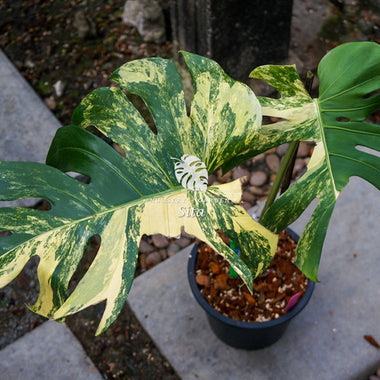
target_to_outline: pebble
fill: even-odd
[[[310,147],[309,143],[301,141],[299,145],[297,153],[297,157],[305,157],[309,155],[310,151]]]
[[[65,83],[63,81],[59,80],[53,85],[57,97],[61,97],[63,94],[65,87]]]
[[[174,243],[170,243],[167,249],[168,255],[168,256],[172,256],[180,250],[180,249],[179,245],[178,245]]]
[[[168,253],[166,249],[160,249],[159,252],[160,256],[162,261],[166,259],[168,257]]]
[[[243,196],[242,195],[243,200],[252,204],[253,204],[256,199],[255,195],[254,195],[249,191],[244,191]]]
[[[154,234],[156,235],[152,235],[152,241],[155,247],[160,248],[166,248],[169,244],[169,240],[164,236],[160,234]]]
[[[233,180],[236,180],[243,177],[246,177],[246,180],[249,180],[251,174],[250,171],[239,166],[232,170],[232,176]]]
[[[28,58],[25,62],[25,64],[28,68],[33,69],[35,66],[34,62],[33,62],[29,59]]]
[[[74,18],[73,25],[80,39],[84,40],[89,38],[94,37],[97,35],[95,23],[90,19],[89,19],[84,11],[80,10],[79,10],[75,13]]]
[[[252,186],[259,187],[263,185],[267,182],[268,177],[266,173],[262,171],[257,171],[252,173],[251,177],[249,182]]]
[[[270,170],[271,170],[276,173],[278,172],[280,165],[280,161],[279,157],[275,154],[270,154],[266,156],[266,162]]]
[[[147,254],[143,253],[139,253],[139,260],[142,270],[145,271],[147,267],[146,260]]]
[[[168,251],[168,257],[171,257],[175,255],[176,253],[172,251]]]
[[[253,164],[261,162],[265,160],[265,154],[263,153],[261,154],[260,154],[256,156],[253,159],[252,157],[252,162]]]
[[[217,176],[215,174],[211,174],[208,179],[208,186],[209,186],[213,185],[216,180],[217,182]]]
[[[232,176],[232,171],[230,171],[222,175],[222,171],[220,169],[218,172],[218,179],[217,177],[218,182],[223,183],[225,183],[231,180]]]
[[[177,240],[176,240],[175,244],[177,244],[180,248],[184,248],[188,246],[191,242],[191,239],[190,239],[186,237],[182,237]]]
[[[283,144],[277,147],[276,152],[280,157],[283,157],[285,154],[289,146],[289,143],[284,143],[286,144]]]
[[[148,254],[152,252],[153,252],[154,248],[147,242],[143,239],[141,239],[139,247],[139,252],[143,253]]]
[[[254,195],[256,195],[260,196],[264,194],[264,192],[263,188],[258,187],[254,186],[250,186],[248,190]]]
[[[46,99],[45,97],[44,102],[50,110],[55,110],[57,106],[56,102],[53,96],[47,98]]]
[[[156,265],[162,261],[160,253],[156,251],[155,251],[147,255],[145,262],[148,267],[150,267]]]
[[[252,206],[253,205],[249,202],[243,201],[241,205],[247,212]]]
[[[295,161],[294,170],[293,168],[293,173],[297,174],[298,173],[305,167],[305,163],[304,159],[300,158],[297,158]]]
[[[251,168],[252,164],[252,160],[247,160],[246,162],[245,160],[244,166],[247,168]]]

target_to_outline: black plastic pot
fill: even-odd
[[[277,319],[265,322],[248,322],[238,321],[221,314],[208,304],[200,292],[195,279],[195,267],[199,246],[195,245],[190,255],[188,263],[188,278],[192,292],[196,300],[205,311],[211,328],[217,337],[224,342],[232,347],[249,350],[254,350],[267,347],[278,341],[285,331],[290,322],[306,305],[310,299],[314,288],[314,282],[310,280],[306,291],[300,301],[288,312]],[[298,237],[291,231],[286,231],[298,242]]]

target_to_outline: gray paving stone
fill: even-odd
[[[380,341],[380,301],[379,251],[380,193],[371,185],[361,180],[354,178],[340,196],[331,221],[323,253],[319,275],[321,281],[316,287],[311,300],[304,311],[294,320],[281,340],[269,348],[251,352],[232,348],[219,341],[209,329],[205,315],[192,296],[187,281],[186,267],[190,247],[137,278],[134,283],[128,300],[138,318],[165,356],[184,380],[197,379],[295,379],[364,379],[380,365],[379,351],[362,338],[368,333]],[[301,221],[294,226],[299,233],[307,220],[304,213]]]
[[[7,58],[0,49],[0,157],[0,161],[25,161],[44,162],[49,147],[56,130],[61,126],[59,122]],[[36,203],[36,200],[27,200],[16,203],[20,205],[30,206]],[[0,202],[0,207],[11,206],[13,203]]]
[[[27,161],[44,162],[51,141],[60,123],[49,110],[4,54],[0,50],[0,161]],[[85,353],[80,344],[65,325],[54,322],[47,322],[0,351],[0,378],[9,380],[18,379],[26,380],[31,379],[55,379],[59,380],[74,379],[101,379],[100,375]],[[36,199],[23,200],[16,205],[28,206],[34,204]],[[16,204],[13,202],[0,202],[0,207]]]
[[[7,58],[1,50],[0,53],[0,137],[0,161],[27,161],[44,162],[49,147],[56,130],[60,126],[59,122]]]
[[[102,378],[97,370],[85,353],[83,349],[77,340],[65,324],[48,321],[0,351],[0,378],[10,380],[49,380],[53,379],[58,380],[99,380]]]

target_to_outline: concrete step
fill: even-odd
[[[0,378],[10,380],[49,380],[53,379],[60,380],[100,380],[102,378],[94,365],[88,357],[78,341],[65,324],[52,321],[48,321],[0,351]]]
[[[51,141],[60,123],[49,110],[4,54],[0,50],[0,161],[27,161],[44,162]],[[57,379],[61,380],[70,379],[101,379],[100,374],[86,355],[78,341],[65,325],[54,322],[47,322],[0,351],[0,378],[9,380],[18,379]],[[27,206],[34,204],[36,200],[25,200],[17,204]],[[15,204],[8,202],[0,202],[0,207]]]
[[[317,284],[310,302],[302,312],[291,323],[284,336],[275,344],[268,348],[251,352],[232,348],[219,341],[210,330],[204,313],[191,294],[187,279],[187,260],[191,248],[186,249],[158,266],[140,276],[134,281],[128,301],[140,322],[183,380],[204,379],[248,379],[263,380],[280,378],[286,380],[300,379],[307,380],[365,379],[380,366],[379,350],[369,344],[362,336],[371,335],[380,342],[380,289],[379,258],[380,192],[364,181],[354,178],[340,196],[330,224],[322,257],[319,275],[321,283]],[[300,234],[311,212],[310,208],[293,227]]]

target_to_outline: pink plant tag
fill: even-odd
[[[295,294],[290,298],[288,303],[286,307],[286,311],[290,311],[298,302],[301,296],[301,293],[299,292]]]

